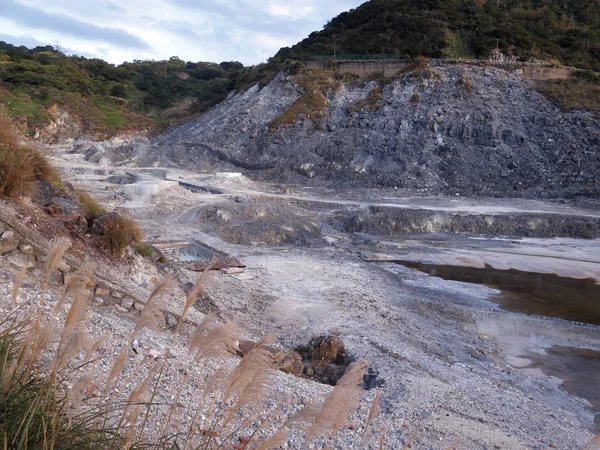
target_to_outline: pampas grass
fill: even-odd
[[[600,444],[600,434],[599,434],[589,442],[582,450],[596,450],[596,448],[600,448],[600,445],[596,445],[599,444]]]
[[[65,284],[65,289],[54,311],[58,312],[64,303],[68,295],[78,296],[84,292],[88,282],[92,275],[96,267],[96,263],[88,263],[83,265],[71,276],[70,276]]]
[[[214,318],[209,316],[202,321],[198,326],[189,345],[189,354],[196,352],[193,361],[199,361],[205,358],[223,357],[235,353],[238,343],[235,324],[231,322],[219,325]]]
[[[86,330],[88,319],[88,313],[89,299],[80,294],[73,302],[67,314],[61,336],[55,362],[55,370],[65,365],[71,359],[83,351],[87,356],[91,351],[91,349],[94,344],[93,340]]]
[[[44,293],[47,289],[47,286],[49,282],[51,276],[54,271],[62,259],[67,249],[70,247],[71,243],[67,238],[58,238],[53,241],[52,245],[47,258],[46,267],[46,274],[44,286]]]
[[[189,310],[196,302],[200,294],[203,290],[206,279],[212,267],[207,267],[202,273],[199,279],[187,295],[185,304],[184,309],[179,322],[178,326],[182,323]]]
[[[264,424],[272,419],[265,409],[275,367],[272,352],[266,347],[275,340],[269,336],[262,339],[231,369],[231,364],[239,344],[237,326],[231,322],[223,323],[209,315],[198,325],[189,342],[188,367],[179,374],[169,373],[168,381],[176,383],[168,402],[160,412],[154,410],[161,388],[162,376],[172,370],[169,355],[178,335],[173,334],[168,348],[157,363],[153,358],[146,358],[123,377],[132,342],[143,329],[163,332],[164,324],[162,301],[172,291],[175,281],[173,276],[165,278],[156,286],[129,335],[121,346],[104,383],[91,357],[109,338],[105,335],[94,341],[87,331],[91,298],[86,286],[96,266],[90,263],[82,266],[68,279],[55,309],[65,316],[61,329],[55,326],[56,316],[43,309],[24,318],[25,325],[12,331],[16,344],[4,348],[3,332],[12,323],[6,319],[0,319],[0,391],[3,398],[11,398],[21,389],[35,388],[25,399],[17,398],[20,412],[15,414],[21,424],[34,422],[33,426],[24,425],[23,430],[34,430],[43,441],[33,441],[17,427],[11,429],[11,437],[5,441],[5,448],[17,447],[22,438],[29,448],[66,448],[61,433],[65,430],[75,430],[85,447],[66,446],[70,448],[141,448],[151,445],[144,441],[146,425],[153,424],[153,439],[162,448],[176,448],[185,439],[184,448],[229,448],[243,429],[251,436],[243,441],[243,448],[250,448],[249,440],[265,441],[251,444],[252,448],[273,449],[286,444],[292,433],[305,433],[307,442],[316,437],[330,439],[339,431],[358,398],[358,386],[367,367],[364,363],[354,363],[322,404],[310,405],[288,418],[274,434],[267,433]],[[44,289],[70,244],[65,238],[54,241],[46,265]],[[176,332],[196,300],[206,282],[206,271],[187,295]],[[186,415],[180,402],[183,393],[197,385],[198,402],[189,405]],[[379,394],[374,400],[364,431],[371,429],[379,411]],[[13,286],[13,304],[18,297],[19,287],[26,272],[22,270]],[[227,358],[212,374],[204,372],[206,367],[214,367],[214,358]],[[37,408],[46,408],[44,414],[33,417],[29,413]],[[94,393],[103,388],[105,394],[99,397]],[[71,299],[66,314],[61,309]],[[0,410],[0,429],[5,426]],[[185,426],[184,433],[179,433],[179,426]],[[9,313],[17,317],[18,308]],[[129,385],[138,383],[130,392]],[[183,416],[188,422],[180,423]]]
[[[15,301],[17,300],[24,277],[27,272],[27,267],[25,266],[19,271],[13,284],[13,288],[12,295],[11,305],[14,305]]]
[[[161,309],[160,297],[172,291],[174,287],[175,280],[175,276],[172,275],[162,279],[157,285],[151,294],[136,323],[136,325],[130,337],[130,342],[132,342],[135,337],[142,329],[147,328],[158,331],[164,322],[164,316]]]
[[[130,344],[128,341],[122,348],[114,362],[108,375],[106,384],[104,392],[107,393],[110,389],[113,384],[121,375],[125,366]]]
[[[381,411],[380,406],[380,392],[377,392],[377,393],[372,404],[364,429],[365,433],[366,433],[369,427],[379,416]]]
[[[286,443],[290,433],[293,431],[302,431],[307,432],[320,413],[322,406],[321,404],[312,404],[308,405],[292,416],[278,429],[274,435],[258,447],[258,450],[264,450],[279,449]]]
[[[359,398],[359,388],[362,383],[365,374],[368,368],[368,364],[359,361],[351,364],[344,375],[326,399],[320,412],[306,436],[305,443],[318,436],[328,438],[336,434],[342,427],[348,416],[350,411],[356,404]]]

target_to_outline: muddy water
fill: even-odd
[[[393,261],[406,267],[415,269],[443,279],[457,281],[481,284],[503,291],[501,295],[493,296],[492,300],[498,302],[505,309],[510,311],[533,315],[561,318],[572,321],[600,325],[600,286],[591,279],[581,280],[562,277],[552,274],[542,274],[510,270],[501,270],[490,268],[476,268],[459,266],[424,264],[406,261]]]
[[[600,352],[590,350],[565,347],[553,347],[547,350],[547,355],[542,356],[536,355],[528,356],[532,360],[534,366],[540,369],[549,375],[555,376],[563,380],[562,388],[571,393],[579,397],[587,399],[591,403],[596,414],[597,431],[600,433]]]
[[[590,279],[582,280],[561,277],[550,274],[541,274],[511,270],[499,270],[488,267],[483,269],[459,266],[431,265],[405,261],[393,262],[448,280],[482,284],[503,291],[492,299],[505,309],[516,312],[549,317],[555,317],[578,322],[600,325],[600,286]],[[578,397],[584,398],[590,402],[596,415],[597,431],[600,431],[600,352],[590,350],[567,347],[553,347],[548,349],[546,355],[526,355],[532,362],[532,366],[540,369],[545,373],[564,380],[561,388]]]

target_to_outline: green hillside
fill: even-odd
[[[341,14],[327,23],[322,31],[312,33],[309,37],[291,48],[284,48],[277,54],[277,59],[301,59],[316,55],[351,54],[394,54],[400,57],[442,57],[485,58],[498,46],[502,52],[524,60],[535,58],[598,71],[600,70],[600,0],[372,0],[355,9]]]
[[[232,91],[269,77],[278,69],[274,66],[262,65],[251,68],[245,67],[240,62],[224,62],[219,64],[204,62],[186,62],[176,57],[163,61],[136,61],[116,66],[99,59],[88,59],[77,56],[67,56],[50,46],[33,48],[18,47],[0,41],[0,103],[6,104],[12,116],[26,124],[32,132],[49,121],[53,104],[60,105],[80,117],[88,124],[90,131],[103,136],[109,136],[123,130],[157,129],[180,122],[205,111],[226,98]]]

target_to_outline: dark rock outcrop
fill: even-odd
[[[320,124],[313,123],[309,118],[299,119],[297,124],[271,132],[269,123],[284,113],[303,91],[291,78],[281,74],[265,88],[255,87],[231,98],[199,118],[160,136],[149,150],[136,152],[139,163],[146,165],[155,163],[192,169],[244,171],[247,176],[268,181],[342,187],[396,187],[429,194],[453,194],[505,197],[552,197],[597,196],[600,192],[600,121],[591,114],[583,112],[565,113],[515,75],[497,68],[461,65],[442,65],[432,68],[436,77],[406,77],[393,81],[381,89],[382,98],[376,108],[359,107],[378,84],[374,82],[341,83],[337,88],[326,93],[329,103],[326,120]],[[466,77],[471,81],[469,91],[459,81]]]

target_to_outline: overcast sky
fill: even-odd
[[[360,5],[364,0],[92,0],[0,0],[0,39],[16,45],[37,46],[58,42],[63,51],[91,57],[99,57],[115,64],[136,59],[166,59],[172,56],[178,56],[187,61],[212,61],[216,62],[236,60],[248,65],[261,63],[264,49],[266,56],[273,56],[281,47],[293,45],[313,31],[320,30],[328,20],[342,12]]]

